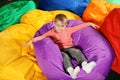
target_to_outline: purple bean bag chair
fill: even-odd
[[[73,32],[72,39],[73,37],[73,42],[75,45],[77,47],[82,50],[85,55],[89,61],[93,61],[94,60],[97,64],[91,72],[92,73],[87,74],[84,70],[81,69],[80,73],[78,74],[78,78],[75,80],[105,80],[105,78],[108,74],[110,70],[114,57],[114,52],[111,46],[107,40],[95,30],[91,27],[90,26],[85,28],[84,28],[74,33]],[[65,73],[62,62],[63,61],[62,56],[58,47],[50,38],[46,38],[37,42],[33,43],[34,45],[35,55],[38,63],[41,69],[45,75],[48,79],[49,80],[72,80],[72,78],[66,73]],[[53,22],[46,24],[39,30],[37,32],[35,35],[35,37],[40,35],[46,32],[54,27],[53,24]],[[76,20],[69,20],[68,23],[68,27],[70,27],[83,23],[82,21]],[[74,64],[76,64],[75,62],[74,60]]]

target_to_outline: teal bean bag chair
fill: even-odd
[[[106,0],[104,1],[115,3],[113,4],[117,4],[120,5],[120,0]],[[91,0],[88,1],[91,2]]]
[[[120,0],[107,0],[105,1],[111,2],[117,4],[119,4],[120,6]]]

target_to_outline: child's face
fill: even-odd
[[[60,32],[64,30],[66,28],[67,24],[67,19],[63,20],[65,21],[56,20],[54,23],[55,28],[54,28],[56,32]]]

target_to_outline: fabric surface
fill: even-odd
[[[91,27],[86,27],[76,32],[72,35],[73,41],[73,42],[77,47],[82,49],[83,52],[89,61],[93,61],[94,60],[97,64],[94,68],[90,74],[86,74],[81,68],[81,72],[78,74],[78,78],[75,80],[104,80],[105,78],[108,74],[112,64],[114,58],[114,54],[115,54],[111,46],[108,41],[95,30]],[[72,79],[69,75],[64,72],[62,61],[63,61],[60,51],[57,45],[49,38],[46,38],[42,40],[34,43],[34,49],[36,58],[39,65],[41,69],[46,76],[49,80],[57,80],[61,79],[66,80],[72,80]],[[40,35],[46,32],[54,27],[52,22],[48,24],[46,24],[39,30],[38,30],[35,36],[35,37]],[[83,22],[76,20],[70,20],[69,23],[68,27],[70,27],[83,23]],[[52,75],[51,73],[52,71]]]
[[[24,47],[22,46],[26,43],[33,37],[37,30],[41,28],[43,25],[44,24],[52,20],[55,16],[55,14],[57,14],[63,12],[66,14],[68,14],[68,19],[79,19],[81,18],[76,15],[67,11],[53,11],[52,13],[47,11],[37,10],[32,10],[25,14],[21,17],[21,23],[11,26],[0,33],[0,67],[0,80],[34,80],[47,80],[47,79],[43,74],[43,73],[39,67],[36,61],[36,59],[34,55],[34,50],[33,45],[28,46]]]
[[[68,0],[70,1],[66,0],[48,0],[50,1],[46,0],[39,0],[39,9],[48,10],[67,10],[73,12],[78,15],[81,16],[82,16],[83,13],[89,2],[88,0],[79,0],[73,1],[75,0]]]
[[[118,5],[108,2],[104,0],[92,0],[87,7],[83,14],[83,16],[82,16],[84,21],[88,21],[93,22],[99,25],[101,25],[103,22],[105,18],[109,13],[110,12],[115,8],[119,8],[120,6],[120,5]]]
[[[2,31],[12,25],[20,22],[20,17],[26,13],[27,12],[36,8],[35,3],[32,1],[16,1],[11,3],[10,3],[0,8],[0,31]]]
[[[116,56],[114,62],[113,66],[112,64],[112,69],[118,73],[120,74],[120,48],[119,50],[120,46],[120,8],[112,10],[109,14],[105,19],[105,20],[102,25],[100,29],[102,32],[107,38],[110,42],[115,51]]]

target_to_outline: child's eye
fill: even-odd
[[[64,25],[60,26],[62,27],[66,26]]]
[[[60,26],[58,25],[57,25],[58,27]]]

